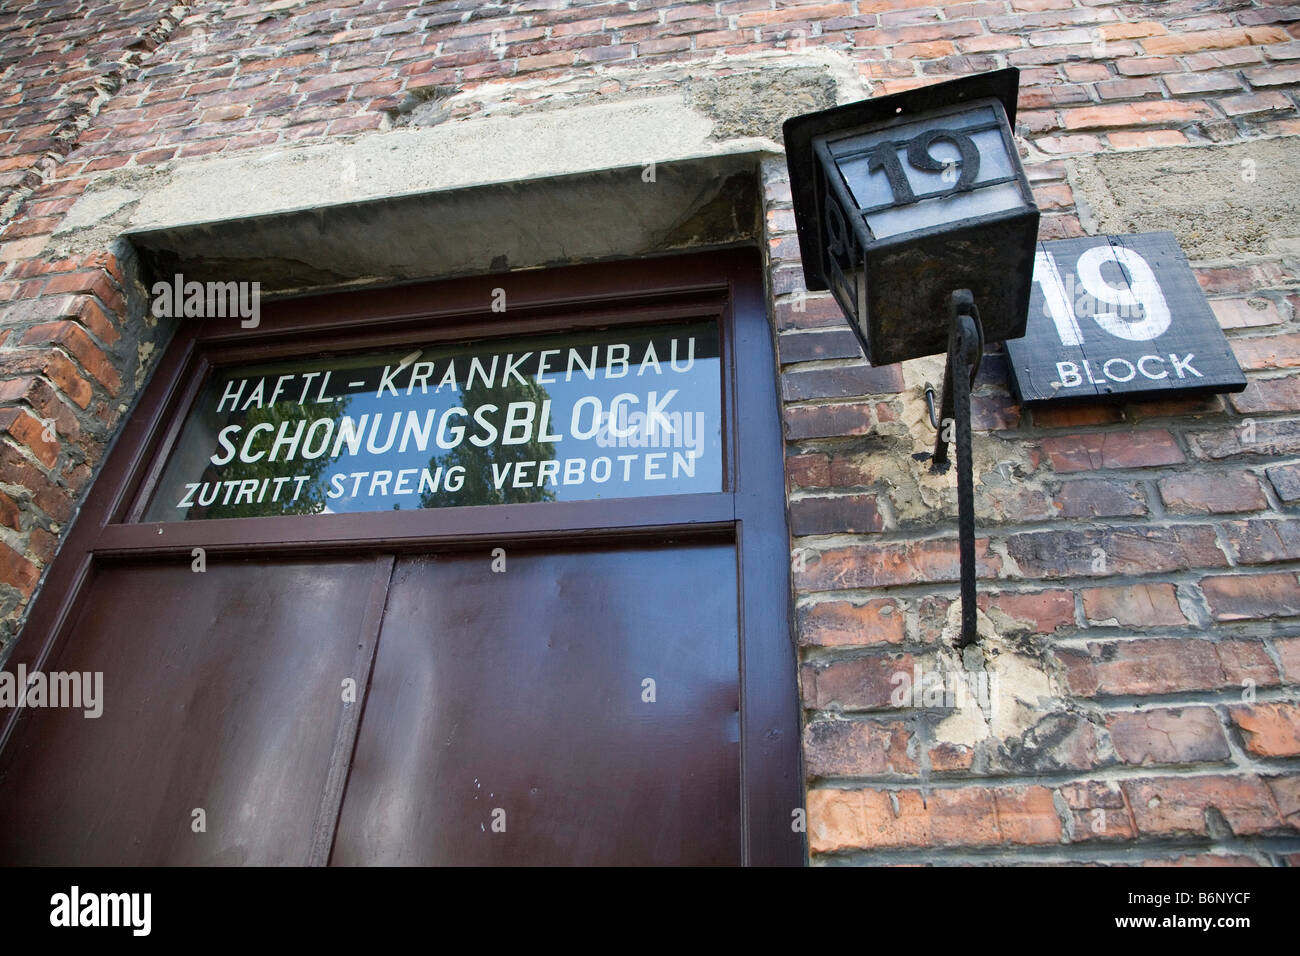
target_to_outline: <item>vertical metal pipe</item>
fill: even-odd
[[[949,359],[949,378],[953,398],[957,453],[957,497],[958,501],[961,609],[961,632],[957,647],[963,648],[976,642],[976,575],[971,412],[971,372],[974,362],[971,352],[978,347],[978,336],[974,318],[969,314],[963,313],[953,317],[956,324],[954,346]]]

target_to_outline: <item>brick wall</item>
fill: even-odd
[[[929,475],[910,455],[930,445],[920,390],[940,373],[934,360],[870,369],[830,300],[803,294],[787,176],[779,158],[761,166],[774,324],[781,362],[812,861],[1048,860],[1109,862],[1283,864],[1300,862],[1300,517],[1300,244],[1221,243],[1193,264],[1251,384],[1228,398],[1030,410],[1012,404],[1004,356],[988,355],[974,396],[983,650],[962,658],[950,649],[957,573],[953,479]],[[1099,231],[1095,212],[1076,200],[1080,161],[1121,151],[1165,150],[1160,161],[1175,168],[1216,144],[1260,144],[1299,134],[1300,7],[1246,0],[1004,0],[938,5],[930,0],[857,0],[841,3],[533,0],[506,4],[375,2],[115,3],[49,0],[0,4],[0,477],[0,641],[10,645],[67,523],[168,334],[145,320],[128,243],[87,250],[65,238],[76,199],[104,178],[220,155],[383,134],[395,126],[470,122],[487,113],[677,89],[671,66],[722,78],[780,50],[784,63],[846,64],[874,94],[1013,64],[1023,71],[1018,133],[1049,239]],[[900,673],[962,672],[995,678],[987,706],[891,700]]]

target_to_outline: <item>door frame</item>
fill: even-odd
[[[126,560],[190,560],[193,547],[213,555],[282,555],[329,552],[394,553],[508,543],[531,548],[558,540],[632,542],[638,539],[733,534],[736,543],[740,674],[742,863],[757,865],[797,865],[807,861],[803,835],[794,825],[804,802],[802,775],[778,378],[759,249],[741,248],[705,253],[501,274],[296,297],[264,303],[258,328],[244,330],[237,319],[183,319],[109,452],[30,609],[8,665],[33,672],[57,660],[98,563]],[[586,501],[527,503],[394,512],[217,519],[197,522],[139,523],[144,504],[212,367],[314,354],[619,326],[669,323],[697,318],[718,320],[723,378],[723,491],[714,493]],[[22,715],[16,708],[0,724],[0,765]],[[505,289],[508,312],[492,313],[489,305],[495,289]]]

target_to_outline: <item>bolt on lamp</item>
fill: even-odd
[[[805,283],[809,291],[830,290],[860,341],[868,361],[877,366],[947,352],[941,417],[956,423],[953,437],[934,412],[932,388],[926,387],[931,419],[939,432],[932,460],[936,471],[948,468],[948,441],[957,445],[962,614],[961,648],[975,642],[974,510],[970,431],[970,391],[985,343],[1024,336],[1030,296],[1039,216],[1013,137],[1019,71],[1011,68],[866,100],[788,119],[783,127]]]

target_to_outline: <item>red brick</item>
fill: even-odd
[[[41,528],[37,527],[31,530],[29,538],[28,551],[42,566],[47,565],[57,552],[58,538]]]
[[[1262,379],[1251,379],[1243,392],[1231,395],[1230,400],[1237,411],[1246,414],[1263,412],[1292,411],[1300,410],[1300,376],[1293,375],[1276,378]]]
[[[1274,639],[1274,645],[1282,664],[1285,679],[1291,683],[1300,683],[1300,636]]]
[[[1105,64],[1086,62],[1064,63],[1063,67],[1066,78],[1072,82],[1077,83],[1092,82],[1109,79],[1111,75]]]
[[[1274,111],[1292,111],[1294,107],[1290,100],[1282,92],[1268,91],[1269,92],[1247,94],[1221,98],[1217,101],[1219,107],[1230,117],[1256,114]]]
[[[972,748],[948,742],[942,742],[929,749],[928,753],[931,771],[935,773],[942,773],[952,771],[969,771],[973,765],[974,753]]]
[[[858,486],[870,486],[884,479],[886,470],[878,455],[845,453],[838,455],[834,455],[829,458],[830,486],[840,488],[848,488]]]
[[[637,53],[639,57],[653,56],[678,52],[689,50],[691,45],[691,38],[684,36],[642,40],[636,44]]]
[[[1041,427],[1076,427],[1082,425],[1109,424],[1124,420],[1121,406],[1109,403],[1102,405],[1079,405],[1035,407],[1033,411],[1033,423]]]
[[[900,59],[914,60],[935,59],[954,54],[955,50],[952,42],[947,40],[932,40],[934,41],[901,44],[893,48],[892,55]]]
[[[1277,263],[1263,262],[1249,265],[1195,268],[1194,273],[1206,294],[1221,294],[1238,293],[1255,294],[1260,290],[1287,284],[1293,280]]]
[[[1130,839],[1136,835],[1136,828],[1133,822],[1122,791],[1115,782],[1086,781],[1064,784],[1059,789],[1059,793],[1069,809],[1073,823],[1071,842],[1076,843],[1103,840]]]
[[[1211,300],[1210,304],[1221,327],[1225,329],[1230,329],[1277,325],[1283,322],[1276,303],[1263,297],[1233,298]]]
[[[800,679],[805,707],[816,709],[835,707],[848,711],[892,709],[897,707],[898,691],[906,688],[913,675],[915,666],[920,666],[923,671],[937,670],[928,658],[919,658],[909,653],[892,653],[835,661],[823,666],[806,664],[801,669]]]
[[[1148,37],[1165,35],[1169,32],[1164,25],[1157,21],[1150,20],[1146,21],[1117,23],[1104,23],[1097,27],[1098,32],[1102,38],[1107,40],[1120,39],[1138,39]]]
[[[1232,348],[1242,368],[1250,370],[1291,368],[1300,366],[1300,334],[1289,333],[1279,335],[1259,336],[1247,338],[1234,338],[1230,340]]]
[[[831,497],[799,498],[788,503],[791,533],[795,536],[877,532],[883,529],[884,523],[876,503],[876,495],[846,495]]]
[[[983,593],[978,595],[978,605],[987,612],[991,608],[1005,615],[1021,626],[1026,625],[1031,633],[1048,634],[1064,627],[1072,627],[1075,623],[1075,612],[1073,592],[1066,590],[1048,590],[1037,592],[1004,592],[995,594]]]
[[[1258,686],[1276,684],[1276,675],[1260,645],[1246,642],[1167,638],[1163,639],[1137,639],[1089,643],[1085,651],[1060,649],[1056,654],[1066,666],[1067,684],[1071,693],[1078,697],[1149,695],[1239,687],[1242,680],[1254,680]]]
[[[1161,709],[1115,714],[1108,718],[1107,725],[1116,754],[1125,763],[1143,765],[1213,762],[1229,759],[1230,752],[1226,736],[1215,711],[1208,707],[1188,707],[1177,709]]]
[[[87,371],[97,379],[114,395],[122,388],[120,376],[110,363],[106,355],[94,343],[80,326],[68,321],[57,321],[36,326],[27,330],[20,341],[23,345],[40,343],[60,344],[67,347]]]
[[[81,375],[74,365],[60,352],[52,351],[48,353],[42,370],[59,389],[81,408],[87,408],[93,393],[93,387]]]
[[[793,20],[805,20],[814,21],[837,17],[852,16],[854,11],[851,3],[832,3],[816,5],[798,5],[782,9],[768,9],[742,13],[737,20],[737,26],[743,28]]]
[[[21,509],[8,495],[0,490],[0,523],[16,531],[22,530],[20,521]]]
[[[1069,472],[1115,468],[1135,468],[1184,463],[1185,457],[1171,434],[1164,430],[1149,430],[1080,434],[1046,438],[1042,442],[1042,448],[1050,457],[1053,469],[1058,472]]]
[[[957,49],[964,53],[983,53],[1008,50],[1020,48],[1023,44],[1022,37],[1003,35],[977,35],[963,38],[958,38],[955,42]]]
[[[927,796],[913,790],[890,792],[875,790],[811,790],[808,795],[810,849],[815,853],[898,847],[982,846],[1004,844],[1049,845],[1061,842],[1061,824],[1048,788],[1033,786],[1017,788],[943,788],[931,790]]]
[[[1086,235],[1077,216],[1052,214],[1048,213],[1041,217],[1038,235],[1039,241],[1048,241],[1069,238],[1078,238]]]
[[[797,300],[789,300],[778,302],[775,307],[776,319],[778,328],[783,330],[792,329],[839,327],[848,330],[846,319],[833,299],[827,296],[807,295],[801,303]],[[797,307],[802,304],[802,311]]]
[[[1269,64],[1268,66],[1244,71],[1250,84],[1256,87],[1294,84],[1300,81],[1300,64]]]
[[[1150,101],[1068,109],[1061,112],[1066,130],[1076,130],[1131,126],[1166,125],[1173,123],[1187,123],[1213,118],[1215,114],[1205,103],[1164,100]]]
[[[1285,776],[1265,778],[1283,819],[1293,829],[1300,830],[1300,776],[1293,773]],[[1289,855],[1288,862],[1291,867],[1300,866],[1300,852]]]
[[[1120,149],[1150,148],[1182,145],[1188,142],[1186,135],[1176,130],[1146,130],[1142,131],[1133,131],[1115,132],[1108,134],[1107,138],[1111,145]]]
[[[1226,472],[1188,472],[1162,479],[1158,483],[1161,497],[1169,511],[1182,514],[1217,514],[1263,510],[1268,505],[1259,479],[1249,472],[1243,471]]]
[[[1264,757],[1289,757],[1300,756],[1300,707],[1291,702],[1277,701],[1232,707],[1229,711],[1233,722],[1241,733],[1245,748],[1254,755]]]
[[[1247,620],[1300,615],[1300,585],[1294,572],[1206,577],[1200,583],[1216,621]]]
[[[1143,490],[1137,482],[1106,479],[1085,479],[1062,482],[1060,491],[1054,496],[1055,505],[1063,517],[1093,517],[1136,516],[1148,513]]]
[[[1142,40],[1144,50],[1151,54],[1180,54],[1242,46],[1285,42],[1291,38],[1282,27],[1252,27],[1234,29],[1174,34],[1163,36],[1155,36]]]
[[[1139,57],[1135,58],[1121,58],[1115,61],[1116,68],[1120,74],[1128,76],[1140,76],[1171,73],[1179,70],[1179,64],[1175,59],[1168,57]]]
[[[1083,589],[1081,593],[1085,617],[1091,625],[1113,621],[1117,626],[1130,627],[1182,626],[1188,622],[1181,610],[1174,585],[1170,584],[1136,583],[1128,586]]]
[[[1172,74],[1164,77],[1165,84],[1173,95],[1191,95],[1218,92],[1235,92],[1242,89],[1242,83],[1232,74],[1219,72],[1203,73]]]
[[[843,367],[787,372],[782,376],[782,391],[786,402],[813,399],[833,399],[881,394],[893,394],[903,390],[904,384],[900,365],[876,367],[865,365],[853,365]]]
[[[830,549],[809,554],[804,571],[795,570],[798,587],[809,591],[877,587],[905,584],[933,583],[958,580],[960,567],[956,542],[954,538],[903,543],[874,544]],[[987,540],[976,539],[976,561],[978,577],[992,578],[1001,567],[1001,559],[989,549]]]
[[[1252,776],[1183,776],[1121,782],[1122,787],[1142,835],[1164,837],[1181,835],[1210,836],[1207,810],[1217,810],[1234,835],[1241,836],[1265,832],[1284,827],[1269,790],[1259,778]]]
[[[112,321],[100,306],[92,299],[80,296],[77,301],[75,314],[78,320],[101,342],[111,345],[119,339],[120,335]]]
[[[830,405],[787,407],[784,411],[786,438],[792,441],[825,437],[840,437],[848,435],[866,435],[874,429],[870,403],[842,403]]]
[[[1255,64],[1263,62],[1263,55],[1259,49],[1251,48],[1230,48],[1186,55],[1183,59],[1187,69],[1194,71],[1219,70],[1226,68],[1234,68],[1247,64]]]
[[[58,432],[66,438],[76,439],[80,431],[79,422],[67,404],[51,386],[42,379],[30,376],[0,381],[0,403],[26,401],[43,419],[55,421]]]
[[[1074,204],[1073,194],[1069,186],[1064,184],[1051,184],[1037,187],[1033,191],[1036,203],[1040,210],[1059,209],[1068,209],[1073,208]]]
[[[910,734],[902,722],[877,723],[863,720],[821,719],[808,722],[803,731],[803,748],[806,775],[811,778],[838,776],[916,775],[919,769],[916,762],[907,752]]]
[[[58,521],[65,521],[70,517],[72,508],[71,501],[66,491],[55,484],[33,463],[25,458],[14,448],[6,444],[0,444],[0,482],[25,488],[31,496],[33,502],[48,515]]]
[[[121,309],[123,305],[121,294],[114,285],[106,272],[101,269],[88,270],[51,276],[44,290],[44,295],[54,295],[62,293],[87,293],[95,295],[106,305],[115,311]]]
[[[44,424],[20,408],[0,408],[0,431],[6,432],[32,452],[35,457],[47,467],[52,467],[58,458],[59,446],[57,440],[46,440],[45,436],[46,432]]]
[[[1216,649],[1228,683],[1245,688],[1249,686],[1272,686],[1277,684],[1279,679],[1278,668],[1261,643],[1257,641],[1221,641]]]
[[[778,340],[780,358],[782,365],[810,361],[860,358],[862,354],[861,348],[852,332],[847,329],[833,329],[822,331],[799,331],[783,333]]]
[[[1266,469],[1266,475],[1280,498],[1285,503],[1290,504],[1300,500],[1300,463],[1277,465]]]
[[[1223,526],[1224,536],[1231,554],[1240,565],[1253,565],[1300,559],[1300,520],[1284,520],[1254,520],[1225,522]]]
[[[1008,552],[1026,576],[1061,577],[1121,574],[1155,574],[1198,567],[1225,567],[1229,563],[1220,548],[1213,528],[1207,525],[1140,526],[1022,532],[1010,535],[1006,541]]]
[[[1159,98],[1162,94],[1161,86],[1154,78],[1142,78],[1138,79],[1117,79],[1096,83],[1097,94],[1104,100],[1112,100],[1135,99],[1149,96]]]
[[[40,576],[40,568],[6,544],[0,541],[0,582],[15,587],[26,597],[30,597]]]
[[[560,52],[521,58],[517,62],[518,73],[550,69],[562,66],[569,66],[574,63],[576,54],[571,51],[562,51]],[[659,41],[670,48],[675,41]],[[653,49],[655,43],[649,44]],[[654,49],[645,52],[654,52]],[[689,41],[685,42],[689,45]]]
[[[830,486],[829,471],[829,464],[827,456],[818,454],[806,454],[802,455],[791,455],[786,458],[786,471],[790,486],[794,488],[826,488]]]
[[[799,607],[799,643],[806,646],[860,646],[880,643],[899,644],[904,640],[904,613],[893,599],[882,599],[860,603],[845,601],[826,601]]]

